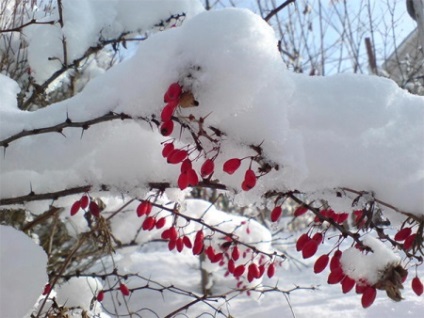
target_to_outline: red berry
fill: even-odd
[[[202,178],[206,178],[211,175],[214,171],[214,162],[212,159],[208,159],[202,164],[200,173],[201,173]]]
[[[129,296],[130,292],[128,288],[125,284],[121,283],[119,287],[119,288],[121,292],[124,296]]]
[[[203,244],[204,239],[204,235],[202,230],[199,230],[196,234],[195,240],[194,242],[192,251],[193,255],[199,255],[202,253],[204,246],[204,242]]]
[[[177,181],[178,187],[182,190],[186,189],[187,188],[189,184],[188,175],[186,172],[180,174],[178,179]]]
[[[178,231],[175,226],[174,226],[169,229],[169,240],[174,241],[176,241],[178,237]]]
[[[337,250],[331,259],[330,264],[330,270],[333,271],[338,268],[341,268],[340,258],[341,258],[341,251]],[[338,253],[339,251],[340,253]]]
[[[241,265],[237,266],[234,270],[233,274],[235,277],[239,277],[239,276],[243,275],[243,274],[245,270],[245,266],[244,265]]]
[[[153,217],[147,217],[144,221],[142,225],[143,230],[145,230],[149,231],[153,229],[155,225],[155,218]]]
[[[394,240],[397,241],[403,241],[411,234],[412,230],[410,227],[406,227],[397,232],[395,236],[394,235]]]
[[[341,213],[337,215],[337,218],[336,222],[340,224],[342,224],[348,219],[349,215],[350,214],[343,212],[345,213]]]
[[[240,167],[241,163],[241,159],[235,158],[234,158],[226,161],[223,166],[223,171],[231,175]]]
[[[248,169],[245,173],[245,176],[244,181],[245,185],[248,189],[249,190],[253,188],[256,184],[257,179],[255,174],[253,170],[252,169]]]
[[[162,110],[161,115],[161,119],[163,122],[170,121],[172,118],[172,116],[177,106],[178,105],[176,101],[170,101],[172,102],[168,102],[168,103]]]
[[[336,284],[342,281],[342,279],[346,276],[341,268],[337,268],[329,274],[327,282],[329,284]]]
[[[97,301],[102,302],[104,298],[104,291],[102,290],[97,294],[96,299]]]
[[[215,258],[215,254],[214,250],[212,246],[208,246],[205,251],[205,253],[211,262],[213,262],[214,258]]]
[[[216,255],[215,253],[213,260],[210,261],[213,263],[217,263],[221,261],[222,261],[223,257],[223,253],[217,253]],[[225,263],[221,263],[219,265],[221,266]]]
[[[406,238],[404,242],[403,246],[405,250],[408,250],[412,248],[414,244],[416,236],[416,234],[412,234]]]
[[[363,220],[363,210],[356,210],[354,211],[353,212],[353,213],[355,217],[355,222],[354,220],[355,225],[359,226],[360,228],[365,220]],[[360,223],[361,221],[361,225]]]
[[[240,255],[240,254],[239,250],[237,246],[235,246],[232,251],[232,252],[231,256],[233,260],[237,261],[239,259]]]
[[[182,251],[184,247],[184,245],[183,238],[181,237],[177,239],[176,242],[176,247],[178,252],[182,252]]]
[[[369,285],[366,285],[356,284],[355,288],[355,292],[358,294],[363,294],[363,293],[368,286]]]
[[[138,206],[136,212],[137,212],[137,216],[140,217],[144,215],[146,215],[150,214],[151,210],[152,210],[152,206],[151,202],[147,200],[143,200]]]
[[[89,205],[89,209],[91,214],[95,217],[99,217],[100,215],[100,209],[96,202],[92,201],[91,201]]]
[[[227,268],[230,273],[233,273],[235,268],[235,264],[234,260],[230,259],[228,262]]]
[[[304,259],[309,258],[313,256],[316,252],[318,248],[319,243],[315,240],[310,240],[303,246],[302,251],[302,255]]]
[[[188,154],[187,150],[175,149],[168,154],[167,161],[167,162],[171,164],[176,164],[180,163],[185,159],[187,158]]]
[[[321,244],[323,240],[323,236],[322,233],[317,232],[317,233],[314,234],[312,238],[312,240],[313,240],[320,244],[320,242]]]
[[[166,223],[166,219],[163,217],[161,218],[160,218],[156,221],[155,226],[157,229],[161,229],[165,224]]]
[[[161,234],[161,238],[165,240],[168,240],[170,236],[170,229],[168,229],[164,230]]]
[[[364,291],[362,295],[361,301],[363,308],[367,308],[371,306],[373,303],[376,297],[376,295],[377,293],[375,288],[370,286],[368,286]]]
[[[182,162],[180,170],[181,173],[185,173],[189,170],[192,169],[192,163],[190,159],[187,158]]]
[[[321,255],[315,262],[314,267],[314,273],[318,274],[319,273],[323,271],[327,266],[329,262],[329,255],[327,254],[323,254],[325,255]]]
[[[202,230],[199,230],[196,234],[195,238],[195,242],[199,242],[199,241],[203,242],[204,238],[204,234]]]
[[[296,249],[297,251],[301,251],[306,243],[310,240],[310,237],[305,233],[304,232],[298,239],[296,243]]]
[[[170,240],[168,243],[168,247],[169,251],[171,251],[175,249],[176,245],[176,240]]]
[[[416,295],[419,296],[423,294],[423,285],[420,279],[416,276],[417,277],[414,277],[411,283],[412,288]]]
[[[295,211],[294,212],[294,216],[296,217],[300,216],[304,214],[308,211],[308,208],[306,206],[300,205],[302,206],[297,207]]]
[[[183,237],[183,242],[186,247],[191,249],[192,248],[192,244],[190,238],[186,236]]]
[[[172,120],[168,120],[163,122],[160,127],[160,131],[163,136],[168,136],[172,134],[174,128],[174,124]]]
[[[245,181],[244,180],[241,185],[242,190],[247,192],[248,191],[252,188],[248,187],[247,183]]]
[[[188,185],[191,186],[197,186],[199,182],[199,180],[196,171],[193,169],[191,169],[187,171],[187,175]]]
[[[70,215],[72,216],[74,215],[80,210],[81,206],[81,202],[79,201],[75,201],[71,207],[70,211]]]
[[[249,263],[248,270],[248,274],[249,274],[254,278],[260,278],[260,272],[258,267],[255,263],[251,263],[250,265]]]
[[[322,213],[324,216],[328,218],[334,220],[332,221],[337,221],[338,217],[336,213],[331,209],[329,209],[325,211],[325,214],[324,211]]]
[[[274,207],[274,208],[271,213],[270,218],[272,222],[276,222],[280,217],[282,213],[282,208],[281,206],[278,206]]]
[[[352,290],[355,285],[355,280],[354,280],[348,276],[346,276],[342,281],[341,286],[342,284],[342,289],[343,293],[347,293]]]
[[[44,296],[50,293],[51,289],[51,287],[50,283],[47,283],[44,287],[42,295]]]
[[[86,209],[88,207],[89,201],[89,197],[87,195],[83,195],[85,196],[82,196],[80,200],[81,206],[82,209]]]
[[[275,272],[275,267],[274,263],[271,263],[268,267],[267,271],[267,275],[270,279],[271,278],[274,276]]]
[[[164,96],[164,101],[167,102],[174,101],[178,101],[182,92],[182,90],[181,86],[177,83],[172,83],[168,88]]]
[[[199,242],[201,241],[194,243],[192,251],[193,255],[199,255],[203,252],[204,246],[203,242]]]
[[[170,154],[174,149],[174,145],[171,141],[170,143],[165,143],[162,151],[162,156],[165,158],[169,156]]]

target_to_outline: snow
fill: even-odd
[[[180,116],[207,116],[207,122],[225,132],[227,136],[221,146],[222,155],[215,160],[218,168],[228,157],[240,157],[254,154],[246,145],[263,143],[264,154],[283,168],[260,179],[257,187],[248,193],[239,195],[237,202],[246,204],[258,200],[263,192],[270,189],[299,189],[310,192],[344,186],[360,190],[374,191],[378,198],[409,212],[422,214],[424,204],[423,145],[424,129],[424,102],[422,97],[413,96],[398,88],[389,80],[371,76],[341,75],[326,77],[312,77],[292,74],[285,69],[275,45],[276,39],[272,29],[260,18],[247,10],[227,9],[200,13],[185,22],[182,26],[154,34],[140,45],[138,51],[132,58],[90,81],[82,93],[72,98],[36,112],[9,112],[15,104],[12,100],[2,107],[0,137],[5,138],[24,129],[48,126],[63,122],[67,115],[74,121],[91,119],[111,111],[122,112],[135,116],[158,114],[163,106],[162,98],[169,84],[178,80],[193,92],[200,105],[196,108],[179,110]],[[107,184],[119,192],[134,191],[148,181],[176,181],[178,170],[166,165],[160,155],[162,137],[145,122],[136,123],[125,121],[106,123],[92,127],[81,136],[81,130],[69,129],[64,130],[65,138],[60,133],[21,139],[10,144],[5,157],[1,157],[2,197],[10,197],[26,194],[31,183],[36,194],[83,184]],[[239,190],[244,168],[231,177],[216,170],[214,177]],[[190,135],[183,133],[181,142],[190,142]],[[213,147],[204,142],[206,150]],[[173,134],[178,139],[179,131]]]
[[[370,247],[373,251],[365,254],[356,248],[352,247],[344,251],[340,260],[344,273],[357,282],[367,283],[369,285],[375,285],[380,280],[385,269],[399,265],[401,260],[399,255],[397,255],[380,241],[368,234],[363,239],[364,245]]]
[[[74,122],[93,119],[111,112],[127,114],[136,117],[159,116],[163,105],[163,95],[171,83],[178,82],[198,100],[199,107],[178,110],[177,115],[182,121],[191,114],[205,118],[205,127],[213,126],[225,133],[220,145],[213,178],[235,190],[235,202],[241,205],[258,204],[267,190],[299,190],[315,196],[322,192],[332,202],[328,191],[340,186],[373,192],[377,198],[408,212],[422,215],[424,211],[424,99],[407,93],[388,80],[373,76],[341,75],[314,77],[290,73],[284,66],[277,48],[277,40],[271,27],[258,16],[247,10],[229,9],[204,12],[197,1],[121,1],[71,1],[63,1],[65,27],[61,30],[54,26],[38,25],[28,28],[30,66],[37,82],[42,82],[61,66],[58,60],[47,57],[61,57],[61,39],[64,34],[69,47],[68,56],[70,60],[77,58],[97,41],[99,33],[109,39],[125,31],[150,33],[153,24],[175,13],[187,12],[183,25],[150,34],[130,58],[105,72],[99,72],[78,95],[34,112],[19,111],[16,104],[17,83],[0,74],[0,141],[24,130],[46,127],[62,123],[68,118]],[[150,189],[148,182],[170,182],[174,188],[180,171],[178,166],[168,165],[161,155],[163,138],[153,124],[139,120],[116,120],[94,125],[86,130],[69,128],[59,132],[23,138],[10,142],[0,160],[0,198],[57,191],[78,186],[93,185],[90,195],[103,197],[107,204],[106,216],[129,198],[144,199]],[[199,260],[188,251],[170,253],[164,244],[151,243],[162,233],[158,230],[137,234],[144,219],[136,216],[137,199],[111,221],[111,228],[116,238],[124,243],[135,242],[142,247],[120,250],[113,265],[124,273],[141,273],[127,282],[130,288],[140,287],[151,279],[164,285],[175,284],[183,289],[199,291]],[[181,213],[240,236],[240,240],[272,254],[270,231],[254,221],[222,212],[204,201],[182,200],[184,193],[170,188],[159,203],[181,203]],[[290,298],[298,316],[321,315],[325,303],[330,314],[364,317],[375,311],[358,312],[359,297],[342,298],[323,286],[325,297],[333,297],[327,303],[316,293],[309,290],[296,291]],[[192,300],[191,295],[181,296],[167,292],[160,294],[141,289],[125,300],[119,292],[107,292],[103,308],[113,311],[116,306],[111,300],[117,298],[123,305],[115,310],[126,312],[150,306],[160,317]],[[346,270],[353,277],[376,281],[376,273],[389,264],[399,262],[398,257],[369,235],[363,239],[375,252],[366,255],[349,248],[343,256]],[[256,155],[249,146],[260,144],[267,159],[278,164],[280,168],[260,178],[256,187],[248,192],[239,192],[245,170],[252,164],[249,159],[243,160],[241,168],[231,177],[220,170],[226,159]],[[273,317],[290,314],[283,294],[275,293],[261,297],[254,293],[253,297],[242,296],[231,304],[231,315],[245,317],[263,315]],[[57,287],[59,302],[89,308],[93,296],[101,287],[98,280],[79,278]],[[274,279],[253,280],[252,284],[276,285],[289,289],[295,284],[326,285],[326,277],[301,274],[285,263]],[[48,278],[32,271],[45,272],[45,262],[35,268],[32,260],[21,265],[31,264],[31,270],[19,270],[19,275],[7,275],[16,278],[28,273],[31,277],[14,284],[34,299],[19,308],[29,310]],[[237,281],[224,277],[225,272],[216,263],[202,266],[212,272],[218,293],[233,289]],[[409,300],[401,305],[388,305],[378,298],[374,307],[394,317],[409,310],[416,313],[420,304]],[[65,208],[61,216],[74,236],[88,229],[82,212],[70,218],[69,209]],[[180,216],[175,224],[193,239],[200,226]],[[190,133],[176,129],[172,135],[179,148],[192,142]],[[153,209],[154,216],[167,218],[167,228],[173,220],[169,212]],[[187,313],[193,316],[211,308],[200,303]],[[68,207],[81,196],[71,196],[54,203]],[[26,208],[41,212],[48,202],[27,204]],[[216,234],[209,243],[218,251],[223,238]],[[213,153],[215,145],[201,138],[205,150]],[[116,277],[101,283],[107,288],[116,288]],[[350,202],[336,200],[336,207],[350,209]],[[204,160],[203,153],[193,164],[197,169]],[[106,195],[99,191],[105,184],[112,190]],[[15,273],[16,267],[0,273]],[[31,278],[40,280],[26,286]],[[226,309],[224,300],[216,305]],[[103,262],[96,270],[103,270]]]
[[[9,226],[0,225],[0,311],[2,317],[22,317],[30,311],[43,290],[44,286],[48,280],[46,271],[47,263],[47,256],[43,249],[25,234]]]
[[[301,288],[289,294],[287,300],[284,295],[276,292],[261,294],[253,291],[250,297],[245,293],[231,299],[229,307],[221,300],[209,302],[214,306],[235,317],[240,316],[251,318],[260,316],[271,317],[292,316],[288,303],[291,305],[296,317],[338,317],[342,314],[347,317],[378,317],[382,315],[389,318],[408,316],[415,317],[422,309],[422,299],[414,295],[408,286],[402,292],[405,299],[400,302],[393,302],[387,299],[385,292],[378,291],[376,302],[368,309],[363,309],[360,304],[361,296],[353,291],[347,294],[342,294],[340,286],[328,285],[327,278],[330,271],[328,268],[318,275],[314,274],[312,268],[316,259],[320,254],[329,252],[334,246],[326,239],[315,257],[302,261],[285,261],[281,266],[277,266],[276,275],[271,279],[265,276],[259,286],[259,290],[267,290],[276,286],[282,290],[288,291],[296,286]],[[188,290],[200,296],[200,281],[199,260],[188,252],[177,253],[169,252],[166,244],[152,241],[139,247],[120,249],[113,265],[107,256],[95,269],[104,270],[103,265],[116,266],[121,274],[138,274],[123,282],[130,288],[137,288],[129,297],[123,298],[119,292],[106,293],[105,299],[102,303],[104,312],[120,313],[124,314],[128,312],[128,308],[134,312],[141,309],[146,317],[163,317],[193,300],[192,296],[182,293],[169,292],[170,285],[180,290]],[[220,295],[231,291],[237,281],[224,276],[226,269],[218,268],[212,271],[212,290],[214,295]],[[383,261],[398,260],[392,253],[381,246],[375,247],[380,243],[371,237],[364,237],[364,242],[372,247],[382,260],[374,259],[375,263],[383,264]],[[192,318],[207,313],[213,314],[214,310],[203,303],[198,303],[182,313]],[[210,207],[208,202],[196,200],[188,200],[189,213]],[[222,212],[213,208],[208,210],[209,222],[213,219],[217,222],[222,220]],[[294,256],[298,255],[293,244],[287,239],[282,242],[286,253]],[[103,285],[117,288],[117,278],[110,278]],[[346,254],[351,243],[346,241],[340,247]],[[423,277],[423,269],[418,267],[418,276]],[[409,285],[412,278],[411,272],[405,284]],[[152,290],[138,288],[148,284]],[[153,310],[155,314],[148,312],[146,308]],[[154,291],[165,288],[163,292]],[[226,219],[234,216],[225,215]]]
[[[100,290],[102,290],[102,285],[99,280],[89,277],[86,278],[71,278],[69,281],[65,282],[56,288],[56,299],[58,304],[65,305],[68,307],[82,307],[80,308],[87,311],[91,310],[96,311],[100,311],[100,304],[95,301],[96,307],[94,310],[90,307],[92,299],[97,295]]]
[[[150,1],[128,1],[108,0],[104,1],[92,0],[62,0],[64,25],[62,29],[57,25],[32,25],[24,30],[29,43],[28,56],[33,76],[37,82],[41,83],[46,80],[56,71],[62,67],[61,62],[63,58],[63,51],[62,38],[66,41],[68,63],[78,59],[91,47],[97,47],[99,39],[106,40],[118,38],[123,34],[142,34],[154,28],[156,24],[166,20],[172,15],[185,13],[187,19],[203,10],[199,2],[194,0],[174,1],[170,0]],[[59,19],[59,14],[57,10],[53,10],[50,16],[46,16],[42,10],[34,17],[41,21],[54,21]]]
[[[17,105],[16,95],[19,93],[20,89],[17,83],[8,77],[0,73],[0,96],[2,97],[0,100],[0,106],[1,112],[14,112],[14,113],[18,112]]]

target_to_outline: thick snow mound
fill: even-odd
[[[18,318],[22,317],[30,311],[41,294],[44,286],[49,281],[46,273],[47,261],[47,256],[43,249],[34,242],[26,235],[11,227],[0,225],[0,317],[14,317]]]
[[[2,106],[0,110],[0,139],[5,138],[24,129],[40,128],[64,122],[67,116],[74,121],[88,120],[111,112],[122,112],[135,116],[158,116],[163,106],[163,94],[171,83],[179,82],[185,90],[191,90],[199,103],[198,107],[177,110],[177,115],[183,120],[190,115],[205,117],[205,125],[211,125],[226,133],[217,158],[214,178],[231,187],[239,189],[245,171],[249,165],[249,160],[244,161],[241,168],[232,177],[222,172],[222,162],[233,157],[240,158],[257,154],[247,146],[262,144],[264,155],[279,165],[280,169],[260,178],[256,187],[247,193],[238,194],[237,202],[243,204],[258,202],[264,192],[275,189],[313,192],[345,186],[360,191],[373,191],[377,198],[408,212],[422,214],[424,207],[424,99],[407,93],[399,88],[391,81],[373,76],[341,75],[326,77],[313,77],[292,74],[286,70],[277,48],[277,40],[270,26],[259,17],[247,10],[236,9],[203,12],[184,22],[182,26],[157,33],[141,43],[137,52],[131,59],[114,67],[89,82],[82,93],[68,100],[34,112],[9,112],[13,105]],[[2,198],[27,194],[31,185],[36,193],[55,191],[73,186],[89,184],[96,186],[104,184],[131,195],[146,192],[147,181],[171,181],[175,186],[179,171],[178,167],[167,165],[161,155],[163,138],[155,128],[144,122],[119,121],[96,125],[85,131],[81,139],[81,130],[64,129],[65,138],[60,134],[50,134],[21,139],[10,144],[5,156],[0,157]],[[193,142],[189,133],[175,129],[172,136],[181,143]],[[214,147],[205,140],[203,145],[207,151]]]

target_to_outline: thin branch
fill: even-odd
[[[295,2],[297,0],[286,0],[286,1],[277,7],[272,10],[264,19],[264,20],[268,22],[270,19],[280,11],[290,4]]]
[[[13,32],[22,32],[22,29],[30,25],[53,25],[57,22],[55,21],[51,21],[39,22],[34,19],[33,19],[28,22],[24,24],[17,27],[6,29],[0,29],[0,33]]]
[[[402,214],[411,218],[417,221],[418,222],[424,222],[424,216],[419,217],[419,216],[414,214],[403,211],[390,204],[375,198],[373,198],[375,202],[379,203],[381,205],[391,209],[398,213]],[[367,192],[362,191],[358,191],[350,188],[342,187],[344,188],[340,188],[344,191],[353,193],[357,195],[363,195]]]
[[[48,133],[62,133],[64,128],[81,128],[85,130],[89,128],[92,125],[100,123],[114,120],[119,119],[123,120],[128,119],[133,119],[133,117],[122,113],[118,114],[112,112],[96,118],[85,121],[77,122],[73,122],[68,118],[63,122],[59,124],[53,126],[41,128],[37,128],[30,130],[24,130],[3,140],[0,141],[0,147],[8,147],[9,144],[14,141],[21,138]],[[138,117],[136,118],[142,120],[149,121],[146,117]]]
[[[102,184],[99,188],[95,188],[91,185],[80,186],[62,190],[54,192],[43,193],[37,194],[32,191],[28,195],[19,196],[11,198],[4,198],[0,199],[0,206],[12,205],[17,204],[23,204],[27,202],[48,200],[52,200],[54,201],[62,197],[84,193],[92,191],[109,191],[111,188],[111,186]],[[198,183],[198,187],[223,190],[228,190],[228,188],[223,184],[208,180],[204,180]],[[169,182],[149,182],[145,184],[151,189],[156,189],[162,192],[169,188],[173,185]]]

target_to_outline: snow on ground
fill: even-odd
[[[314,286],[316,290],[303,289],[294,291],[286,298],[282,293],[272,292],[261,296],[257,293],[253,292],[251,296],[244,294],[232,299],[228,306],[222,301],[212,304],[236,317],[246,317],[250,318],[263,317],[275,318],[280,317],[292,317],[289,302],[296,317],[325,317],[336,318],[342,315],[347,318],[362,317],[385,317],[389,318],[408,317],[416,317],[424,308],[422,298],[415,295],[409,286],[414,273],[410,272],[403,295],[405,299],[398,303],[394,302],[387,297],[384,291],[378,291],[376,300],[370,308],[364,310],[361,305],[361,297],[353,292],[343,295],[340,285],[327,285],[328,269],[317,275],[313,273],[312,267],[316,257],[302,261],[302,266],[289,261],[277,269],[276,276],[271,279],[264,278],[263,285],[272,287],[277,286],[283,290],[289,290],[296,286],[308,288]],[[118,268],[128,273],[137,273],[146,278],[160,283],[166,286],[173,285],[179,288],[186,289],[200,293],[200,275],[198,259],[194,258],[190,253],[170,253],[165,244],[155,242],[139,248],[132,248],[121,252],[122,257],[117,260]],[[163,317],[176,309],[193,300],[191,297],[181,296],[165,291],[162,296],[159,292],[143,290],[137,290],[125,301],[119,293],[111,294],[122,302],[122,306],[118,307],[118,312],[124,313],[128,305],[131,310],[141,309],[146,307],[154,310],[159,317]],[[234,287],[235,282],[232,278],[224,277],[224,270],[214,272],[214,290],[216,294],[222,293]],[[212,312],[210,307],[200,303],[191,308],[185,313],[190,317],[196,317],[205,312]],[[142,279],[130,278],[126,283],[131,288],[145,285],[146,281]],[[109,293],[103,302],[104,310],[114,311]],[[287,241],[286,252],[300,258],[300,253],[296,252],[293,244]],[[319,249],[317,256],[329,250],[333,245],[326,243]],[[143,317],[157,317],[143,310]],[[423,277],[424,271],[421,267],[418,272],[419,276]],[[151,281],[150,287],[160,287]],[[343,244],[342,248],[347,248],[349,244]]]
[[[48,280],[46,271],[47,261],[47,256],[43,249],[25,234],[9,226],[0,225],[0,312],[2,317],[7,318],[13,318],[22,317],[29,312],[39,296]]]

